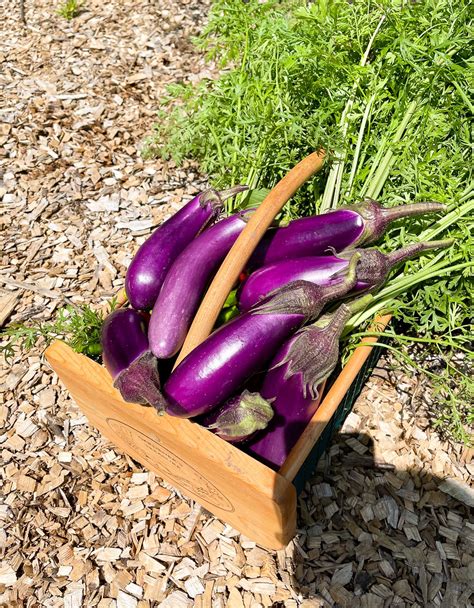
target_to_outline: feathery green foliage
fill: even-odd
[[[100,337],[104,314],[86,305],[77,306],[73,305],[67,305],[59,310],[54,321],[48,322],[38,320],[29,324],[14,324],[7,327],[0,333],[0,351],[8,362],[14,356],[16,346],[28,351],[35,346],[41,338],[46,345],[57,339],[63,339],[77,352],[85,354],[92,358],[97,359],[101,353]],[[115,309],[116,303],[114,298],[109,305],[111,311]]]
[[[458,412],[472,412],[472,388],[453,392],[455,386],[466,387],[466,375],[452,353],[465,349],[466,360],[472,362],[472,352],[466,344],[466,336],[472,335],[472,270],[474,183],[472,172],[472,102],[468,92],[473,89],[472,1],[468,0],[424,0],[418,3],[401,0],[318,0],[312,3],[302,0],[248,0],[214,0],[206,28],[196,42],[206,56],[221,68],[220,76],[193,84],[184,83],[171,86],[161,106],[154,133],[146,143],[145,154],[174,158],[178,163],[188,156],[197,159],[213,185],[222,187],[245,182],[254,188],[271,188],[291,167],[316,148],[323,147],[330,157],[323,172],[308,182],[283,211],[287,218],[320,212],[370,196],[388,206],[418,200],[436,200],[448,204],[448,213],[433,223],[433,217],[413,218],[396,223],[384,238],[383,246],[392,250],[414,239],[454,238],[455,246],[437,253],[430,252],[403,265],[380,291],[369,309],[353,318],[350,326],[364,328],[375,313],[390,310],[401,320],[409,339],[418,338],[427,345],[442,344],[440,354],[449,364],[433,379],[440,400],[450,404],[439,419],[458,437],[465,440],[469,417]],[[245,194],[236,201],[245,205]]]
[[[57,10],[57,14],[62,17],[68,20],[71,20],[79,15],[83,6],[83,2],[80,0],[64,0]]]

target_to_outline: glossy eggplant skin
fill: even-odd
[[[336,273],[346,270],[348,265],[348,260],[334,255],[305,257],[279,261],[262,267],[252,273],[239,288],[237,295],[239,311],[245,312],[272,291],[294,280],[306,280],[321,285],[328,284]],[[363,283],[359,287],[363,289]]]
[[[243,186],[237,186],[221,193],[211,189],[201,193],[195,197],[166,221],[157,228],[153,233],[141,246],[134,257],[126,273],[125,288],[129,302],[135,309],[149,309],[153,307],[169,268],[176,258],[200,231],[204,228],[222,211],[225,199],[247,189]]]
[[[266,429],[248,440],[243,447],[245,451],[273,469],[278,470],[284,463],[294,445],[315,413],[319,404],[309,394],[305,396],[303,391],[301,378],[296,374],[287,379],[284,378],[284,370],[278,368],[268,372],[265,378],[266,390],[262,390],[262,398],[265,394],[275,397],[275,391],[270,389],[271,383],[279,390],[272,404],[274,411],[274,416]]]
[[[291,221],[286,227],[269,230],[258,245],[249,261],[248,266],[250,270],[281,260],[299,257],[324,255],[330,252],[339,252],[347,248],[353,248],[372,243],[381,237],[390,223],[401,218],[443,211],[446,206],[433,202],[423,202],[383,209],[378,202],[371,199],[366,199],[360,203],[323,214]]]
[[[134,309],[118,309],[110,314],[105,320],[102,327],[101,338],[103,363],[114,380],[114,387],[118,389],[125,401],[135,403],[152,405],[159,411],[163,411],[165,407],[165,401],[160,388],[160,380],[157,360],[149,349],[146,323],[144,317]]]
[[[307,256],[323,255],[331,249],[337,252],[359,243],[362,239],[365,226],[363,218],[359,213],[350,209],[341,209],[330,213],[293,220],[286,227],[274,228],[268,231],[257,246],[248,263],[248,269],[255,269],[281,260]]]
[[[222,261],[246,225],[245,216],[241,214],[236,214],[219,221],[192,241],[177,258],[169,270],[157,299],[151,316],[148,334],[151,350],[160,359],[172,357],[181,348],[208,282],[218,269]]]
[[[206,340],[192,351],[176,368],[164,386],[164,393],[168,403],[166,411],[172,415],[188,418],[206,413],[228,398],[240,388],[248,378],[264,367],[277,347],[294,331],[305,322],[304,314],[268,314],[258,315],[248,311],[217,330]]]
[[[335,255],[305,257],[288,260],[282,260],[258,269],[249,276],[240,287],[237,295],[239,310],[246,311],[256,304],[269,293],[292,281],[303,280],[313,282],[321,286],[330,284],[341,273],[347,270],[350,257],[355,252],[360,253],[360,260],[356,271],[357,281],[351,293],[357,293],[378,287],[383,283],[394,266],[427,250],[450,246],[453,243],[449,240],[413,243],[395,251],[385,254],[374,248],[362,249],[355,249]]]
[[[114,378],[121,372],[129,367],[132,362],[145,352],[149,350],[146,325],[145,320],[141,314],[132,309],[118,309],[107,316],[102,327],[101,339],[103,363],[113,378]]]
[[[274,292],[249,311],[237,317],[213,333],[181,362],[164,385],[164,393],[168,403],[167,412],[180,417],[192,417],[206,413],[236,393],[251,376],[263,369],[281,343],[308,320],[316,318],[327,303],[344,295],[352,288],[356,280],[355,271],[360,255],[354,253],[345,277],[333,285],[323,287],[304,281],[293,282]]]

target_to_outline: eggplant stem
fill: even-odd
[[[441,203],[430,201],[416,203],[387,208],[382,207],[376,200],[367,197],[363,202],[348,208],[354,210],[361,215],[364,220],[365,226],[363,233],[352,246],[371,243],[378,240],[385,232],[389,224],[398,219],[430,213],[445,211],[447,207]]]
[[[204,205],[210,204],[214,210],[214,211],[219,212],[222,210],[225,200],[234,196],[244,191],[248,190],[248,185],[237,185],[226,190],[218,191],[212,188],[203,192],[200,197],[200,202],[201,206],[206,206]]]
[[[395,251],[386,254],[386,258],[389,264],[390,268],[401,262],[411,258],[425,251],[440,248],[445,248],[449,247],[454,243],[454,239],[447,239],[443,240],[414,243]]]
[[[328,324],[327,328],[334,332],[334,335],[340,335],[350,317],[352,316],[352,312],[351,308],[347,305],[343,303],[332,313],[331,318]]]
[[[441,212],[447,209],[446,205],[433,201],[426,201],[422,202],[388,208],[380,208],[381,219],[388,224],[389,223],[398,219],[420,215],[428,213]]]
[[[249,189],[249,186],[245,185],[236,185],[236,186],[217,192],[218,195],[222,202],[237,195],[238,194],[245,191]]]
[[[347,270],[347,272],[343,280],[339,281],[334,284],[327,285],[323,290],[323,296],[324,302],[328,302],[337,298],[343,296],[355,286],[357,281],[357,266],[361,257],[360,253],[356,252],[351,256]]]

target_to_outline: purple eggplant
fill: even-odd
[[[168,402],[167,412],[173,415],[188,418],[206,413],[233,395],[253,374],[262,370],[280,344],[308,320],[315,319],[327,303],[343,296],[356,284],[356,266],[360,256],[357,252],[352,258],[345,277],[324,288],[305,281],[293,282],[270,294],[259,304],[217,330],[202,343],[187,355],[170,376],[164,386],[164,392]]]
[[[237,443],[250,438],[259,430],[263,430],[267,427],[273,416],[273,409],[270,403],[265,399],[261,397],[259,393],[253,393],[246,390],[241,395],[229,399],[223,406],[216,408],[202,418],[199,423],[216,434],[223,439],[231,443]]]
[[[243,449],[274,469],[280,468],[318,407],[318,388],[330,375],[338,362],[340,336],[349,318],[356,312],[367,307],[373,297],[369,295],[348,304],[343,303],[332,313],[323,316],[315,323],[300,330],[281,347],[270,364],[262,385],[261,397],[270,403],[274,411],[274,417],[266,429],[248,440]]]
[[[143,404],[150,404],[160,411],[165,410],[165,401],[160,389],[160,381],[158,367],[158,361],[149,349],[146,323],[144,317],[134,309],[117,309],[106,318],[102,327],[101,338],[103,363],[114,380],[114,387],[119,390],[124,400],[128,402]]]
[[[201,193],[194,198],[170,218],[158,227],[148,239],[141,245],[133,259],[126,273],[125,288],[127,296],[132,306],[137,309],[149,309],[153,307],[169,268],[176,258],[198,233],[202,230],[222,211],[225,200],[247,189],[247,186],[237,186],[221,192],[211,189]]]
[[[309,256],[322,255],[330,250],[338,252],[350,247],[352,248],[372,243],[379,239],[392,221],[405,217],[443,211],[445,207],[442,203],[424,202],[388,208],[382,208],[379,203],[371,199],[367,199],[360,203],[323,214],[291,221],[286,227],[269,230],[260,242],[249,260],[248,269],[254,269],[284,259]]]
[[[238,304],[241,311],[248,310],[269,293],[290,282],[298,280],[303,280],[313,282],[319,285],[325,285],[329,283],[340,273],[347,269],[350,257],[354,251],[358,251],[361,257],[357,268],[357,282],[353,291],[358,292],[380,286],[386,279],[392,268],[397,264],[427,250],[448,246],[452,244],[451,239],[442,241],[422,242],[409,245],[401,249],[388,254],[384,254],[376,249],[361,249],[351,250],[335,255],[305,257],[288,260],[284,260],[262,267],[251,274],[240,287],[238,294]]]
[[[238,213],[220,221],[193,240],[176,259],[169,270],[152,312],[148,334],[151,350],[158,358],[163,359],[171,357],[181,348],[192,320],[197,310],[204,291],[210,279],[215,273],[246,224],[246,214]]]

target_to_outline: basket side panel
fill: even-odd
[[[63,343],[56,342],[46,351],[46,358],[91,423],[121,450],[180,490],[200,503],[211,512],[266,548],[277,549],[284,547],[294,535],[296,524],[296,494],[294,485],[281,476],[198,425],[187,420],[159,414],[152,408],[124,402],[119,393],[112,385],[111,379],[106,369],[84,356],[76,353]]]
[[[298,494],[303,490],[305,483],[309,480],[317,466],[318,461],[329,446],[333,434],[340,428],[351,411],[367,380],[381,355],[381,347],[373,347],[371,353],[359,372],[354,381],[318,440],[302,466],[293,481]],[[331,379],[328,383],[329,386],[333,383]],[[335,378],[340,369],[334,375]]]
[[[377,340],[375,336],[370,335],[363,338],[361,343],[352,354],[325,395],[320,405],[293,447],[286,460],[278,472],[287,479],[293,481],[297,476],[323,434],[326,432],[324,441],[326,444],[333,430],[326,431],[327,427],[333,425],[334,416],[365,363],[372,353]],[[387,315],[375,318],[370,331],[382,331],[390,321],[391,316]]]

